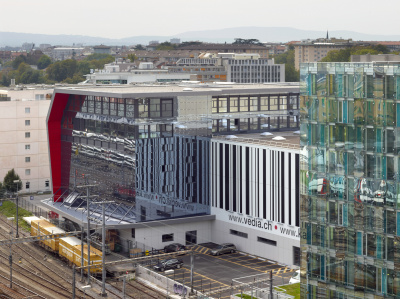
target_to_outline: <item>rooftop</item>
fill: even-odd
[[[104,96],[124,97],[157,96],[161,96],[167,94],[171,94],[178,96],[219,95],[243,93],[298,93],[299,91],[299,83],[273,83],[257,84],[213,83],[208,84],[192,83],[181,83],[179,84],[170,84],[166,85],[156,84],[142,84],[122,86],[121,85],[111,86],[77,86],[60,88],[56,88],[54,93],[81,94],[86,94]]]
[[[276,132],[267,132],[272,135],[262,135],[259,133],[240,133],[236,134],[232,132],[233,135],[223,135],[213,136],[212,140],[230,141],[234,143],[240,143],[253,144],[262,146],[300,150],[300,131],[278,131]],[[274,138],[279,136],[285,138],[284,140],[274,140]]]

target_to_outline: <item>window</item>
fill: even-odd
[[[29,189],[30,187],[30,182],[26,182],[26,189]]]
[[[293,264],[299,266],[300,266],[301,252],[299,247],[297,247],[293,246]]]
[[[30,132],[25,132],[25,138],[30,138]]]
[[[45,183],[45,187],[49,187],[49,180],[46,180]]]
[[[28,114],[30,113],[30,107],[25,107],[25,113]]]
[[[273,240],[268,239],[260,237],[257,237],[257,241],[263,243],[274,246],[277,246],[277,242]]]
[[[162,242],[167,242],[174,241],[174,234],[166,234],[162,235]]]
[[[241,237],[246,238],[248,238],[248,234],[243,232],[238,231],[231,229],[230,230],[230,234]]]
[[[30,120],[25,120],[25,126],[30,126]]]
[[[25,162],[29,163],[30,161],[30,157],[25,157]]]
[[[26,144],[25,147],[26,150],[29,150],[30,148],[30,144]]]
[[[31,171],[30,169],[25,169],[25,175],[30,175]]]
[[[135,228],[132,228],[131,231],[131,237],[134,238],[135,238]]]

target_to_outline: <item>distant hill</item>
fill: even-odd
[[[326,31],[317,31],[303,30],[286,27],[239,27],[235,28],[231,28],[201,31],[193,31],[185,32],[171,36],[134,36],[120,39],[116,39],[78,35],[53,35],[6,32],[0,32],[0,47],[7,46],[15,47],[20,46],[26,42],[38,44],[65,45],[82,44],[86,46],[103,44],[112,46],[115,45],[124,45],[147,44],[152,40],[157,40],[161,42],[168,41],[172,38],[179,38],[183,41],[190,41],[197,40],[207,42],[233,42],[235,38],[258,39],[263,42],[284,42],[311,38],[312,39],[326,36]],[[375,35],[349,31],[330,31],[328,36],[339,38],[351,38],[354,40],[372,40],[391,41],[400,40],[400,35]]]

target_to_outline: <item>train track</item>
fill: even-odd
[[[33,246],[25,245],[13,245],[13,254],[22,257],[24,262],[21,267],[18,263],[13,263],[13,270],[23,277],[27,284],[29,280],[29,285],[37,285],[39,289],[43,289],[49,291],[58,298],[71,298],[72,290],[72,271],[65,271],[61,274],[54,270],[43,262],[39,260],[43,258],[43,254],[36,251],[40,248],[35,248],[36,250],[32,250]],[[10,224],[0,217],[0,222],[2,226],[11,227]],[[5,253],[0,255],[8,261],[8,254],[7,252],[8,248],[4,248]],[[78,288],[76,288],[76,294],[79,296],[83,296],[84,292]],[[29,234],[21,231],[19,235],[29,236]],[[1,236],[7,238],[6,234],[0,231]],[[48,251],[44,251],[44,254],[50,254]],[[85,295],[88,297],[94,298],[87,294]],[[29,264],[25,262],[29,260]],[[71,277],[67,277],[68,273]]]
[[[126,282],[125,293],[127,297],[127,298],[142,299],[161,299],[165,298],[165,294],[164,294],[146,286],[138,281],[133,281],[135,282]],[[112,285],[118,290],[122,293],[123,291],[123,282],[114,282]]]

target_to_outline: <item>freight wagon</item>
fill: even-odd
[[[74,263],[77,267],[81,267],[82,255],[82,244],[80,239],[71,236],[69,237],[57,238],[39,241],[39,244],[48,250],[60,256],[63,260],[67,261],[71,267]],[[32,236],[56,234],[61,234],[66,232],[44,219],[31,219],[31,234]],[[102,252],[91,246],[90,249],[90,265],[100,265],[102,262]],[[83,265],[88,266],[88,247],[86,243],[83,243]],[[101,274],[102,270],[102,266],[90,268],[90,273],[95,274]],[[84,272],[87,272],[86,268]]]

